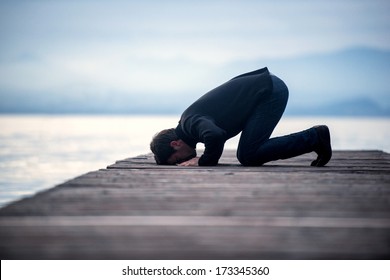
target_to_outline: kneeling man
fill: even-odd
[[[280,137],[270,138],[286,107],[288,98],[288,88],[282,80],[269,72],[266,67],[258,70],[240,75],[230,80],[205,94],[196,101],[184,111],[176,128],[166,129],[155,135],[150,145],[157,164],[165,164],[187,166],[216,166],[222,154],[225,142],[241,132],[237,153],[237,157],[241,164],[247,166],[259,166],[270,161],[289,158],[315,151],[318,156],[310,165],[319,167],[326,165],[331,158],[332,154],[330,135],[328,127],[324,125],[316,126],[303,131]],[[204,154],[197,158],[196,147],[197,142],[204,143],[205,147]]]

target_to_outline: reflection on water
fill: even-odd
[[[149,143],[153,135],[161,129],[177,126],[178,116],[0,116],[0,206],[12,200],[49,188],[66,180],[90,171],[105,167],[117,160],[149,152]],[[293,118],[289,117],[282,120],[274,132],[274,136],[291,133],[308,128],[317,124],[326,124],[331,128],[333,149],[378,149],[390,152],[390,119],[364,118],[329,118],[307,117]],[[227,142],[225,147],[235,149],[238,142],[238,136]]]

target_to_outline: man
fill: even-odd
[[[315,127],[296,133],[280,137],[270,138],[285,109],[288,98],[288,89],[283,81],[269,72],[266,67],[258,70],[240,75],[230,80],[205,94],[184,111],[177,127],[164,130],[155,135],[150,145],[157,164],[177,164],[183,166],[216,166],[222,154],[225,142],[242,131],[237,151],[237,157],[241,164],[247,166],[259,166],[267,162],[282,159],[286,159],[314,151],[318,156],[310,165],[315,166],[325,166],[331,158],[332,153],[329,129],[324,125]],[[197,157],[195,148],[198,142],[204,143],[205,149],[202,157]]]

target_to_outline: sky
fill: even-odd
[[[32,96],[39,92],[62,95],[76,95],[88,92],[98,95],[106,95],[112,92],[123,92],[129,95],[145,93],[144,99],[157,98],[153,93],[169,95],[190,89],[202,91],[216,85],[217,81],[210,78],[210,72],[229,64],[241,61],[276,58],[280,59],[335,51],[355,47],[366,47],[390,51],[390,0],[360,0],[292,1],[286,0],[264,1],[247,0],[233,1],[211,0],[131,1],[49,0],[13,1],[1,0],[0,8],[0,92],[30,92]]]

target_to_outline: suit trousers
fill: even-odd
[[[248,166],[258,166],[271,161],[290,158],[307,153],[312,152],[318,143],[318,137],[316,129],[312,128],[285,136],[270,138],[272,133],[282,116],[285,110],[288,101],[289,91],[286,85],[282,80],[272,74],[273,90],[268,94],[263,96],[248,120],[241,134],[237,151],[237,157],[241,164]]]

